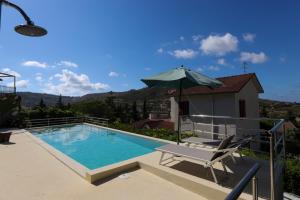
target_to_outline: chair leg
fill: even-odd
[[[163,160],[163,158],[165,154],[166,153],[162,152],[159,162],[160,166]]]
[[[212,166],[210,166],[210,169],[214,179],[215,183],[218,184],[218,182],[215,174]]]
[[[243,156],[241,152],[239,152],[239,155],[242,160],[243,158]]]
[[[225,172],[226,172],[227,175],[228,173],[227,168],[226,167],[222,159],[221,162],[221,163]]]
[[[233,155],[231,153],[230,156],[232,159],[234,163],[235,165],[236,163],[236,161]]]

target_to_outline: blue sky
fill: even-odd
[[[198,0],[181,1],[171,0],[134,1],[96,0],[77,1],[39,0],[12,1],[21,6],[28,14],[36,24],[47,28],[49,33],[46,37],[38,38],[24,37],[15,33],[13,29],[15,25],[23,23],[22,17],[13,9],[6,7],[2,7],[2,21],[0,35],[0,71],[17,73],[18,91],[42,92],[76,96],[92,92],[121,91],[145,87],[139,79],[182,65],[213,77],[217,77],[243,73],[242,64],[245,60],[248,64],[248,72],[255,72],[264,87],[265,92],[261,97],[265,98],[300,102],[300,83],[299,79],[300,71],[300,43],[299,39],[300,31],[300,2],[294,1],[246,1],[234,0],[230,1]]]

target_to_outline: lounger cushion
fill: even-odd
[[[215,140],[204,138],[194,137],[190,137],[188,138],[182,139],[183,142],[191,143],[196,144],[200,144],[212,146],[218,146],[221,142],[223,140]]]
[[[210,161],[213,157],[215,155],[213,152],[197,149],[184,146],[177,145],[173,144],[169,144],[156,148],[156,150],[172,154],[189,158],[202,161]]]

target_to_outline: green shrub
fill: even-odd
[[[177,133],[174,131],[169,130],[165,129],[140,129],[134,128],[131,124],[127,124],[121,123],[118,121],[115,122],[109,125],[112,128],[125,131],[132,132],[137,134],[144,135],[157,138],[173,141],[177,141]],[[185,137],[186,135],[187,134],[182,134],[182,137]]]
[[[300,159],[298,158],[288,158],[286,161],[285,175],[284,178],[284,187],[286,192],[294,193],[295,194],[300,195]]]

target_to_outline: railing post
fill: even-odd
[[[283,124],[283,137],[282,135],[283,139],[282,141],[283,145],[283,152],[284,162],[286,158],[286,149],[285,151],[286,146],[286,142],[285,138],[286,134],[286,126],[287,125]]]
[[[225,137],[226,139],[228,134],[227,129],[227,120],[225,118]]]
[[[195,123],[196,122],[192,121],[193,129],[193,136],[196,136],[195,131]]]
[[[254,176],[252,180],[252,190],[253,200],[258,200],[258,181],[256,176]]]
[[[270,183],[271,191],[270,189],[271,195],[271,200],[275,200],[275,196],[274,185],[275,187],[274,178],[274,143],[273,132],[269,132],[270,134],[270,138],[269,136],[270,142]]]
[[[211,120],[211,129],[212,139],[214,139],[214,132],[213,134],[214,130],[214,119],[212,115]]]
[[[47,123],[49,127],[49,118],[47,118]]]

